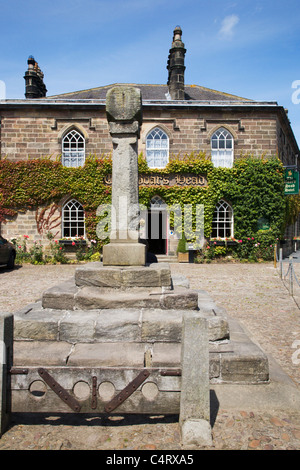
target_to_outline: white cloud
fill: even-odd
[[[231,38],[233,35],[233,29],[239,21],[239,17],[237,15],[233,14],[233,15],[226,16],[222,22],[222,24],[221,28],[219,32],[223,38]]]

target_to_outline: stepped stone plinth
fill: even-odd
[[[77,269],[75,275],[75,279],[53,287],[44,292],[42,298],[42,308],[77,310],[105,309],[134,308],[150,308],[182,310],[198,310],[198,292],[172,285],[171,273],[168,265],[156,263],[141,267],[107,267],[99,263],[90,263]]]

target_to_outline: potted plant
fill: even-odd
[[[182,235],[180,239],[179,240],[178,246],[177,248],[178,262],[189,262],[189,253],[186,246],[186,239],[184,233],[182,233]]]

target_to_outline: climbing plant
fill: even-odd
[[[258,243],[274,244],[282,235],[286,224],[293,220],[298,212],[299,198],[284,195],[283,165],[278,158],[264,156],[257,158],[247,154],[236,160],[232,168],[215,168],[209,158],[204,153],[192,154],[182,156],[172,156],[166,168],[154,171],[162,175],[186,173],[206,176],[207,186],[193,186],[161,185],[141,186],[139,192],[140,202],[148,208],[153,195],[159,195],[167,205],[180,204],[204,205],[204,236],[210,238],[214,209],[219,199],[224,199],[232,206],[234,214],[234,236],[237,242],[235,252],[241,252],[241,256],[249,255],[249,250],[244,249],[254,240]],[[14,162],[4,159],[0,161],[0,222],[4,222],[8,218],[27,208],[35,208],[52,203],[57,203],[67,195],[74,197],[83,205],[85,211],[87,239],[96,239],[96,230],[98,219],[96,215],[97,207],[102,204],[109,204],[111,200],[111,187],[105,183],[104,177],[112,172],[112,160],[110,155],[104,155],[99,158],[90,155],[82,168],[66,168],[58,161],[47,158]],[[142,153],[139,157],[139,172],[145,174],[151,174],[154,170],[149,169]],[[269,226],[268,230],[263,232],[259,230],[258,221],[262,218],[267,219]]]

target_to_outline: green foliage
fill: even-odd
[[[185,253],[189,250],[186,249],[186,245],[187,241],[185,236],[183,232],[179,240],[177,250],[178,253]]]
[[[183,211],[184,205],[191,203],[194,207],[198,204],[204,204],[204,236],[210,239],[212,219],[215,207],[220,198],[226,200],[234,209],[234,233],[237,244],[226,248],[225,255],[229,253],[242,258],[264,259],[269,249],[282,235],[286,223],[294,219],[299,207],[299,197],[284,197],[283,165],[276,157],[267,157],[256,158],[246,155],[235,161],[233,168],[215,168],[210,159],[204,153],[192,154],[181,157],[172,155],[166,168],[154,171],[161,174],[178,173],[202,174],[206,176],[208,185],[203,187],[158,185],[149,187],[141,186],[139,191],[140,203],[148,207],[153,196],[158,195],[170,206],[179,203]],[[99,252],[106,241],[97,240],[96,228],[100,218],[96,216],[97,207],[102,204],[109,204],[111,200],[111,188],[104,183],[104,176],[112,172],[112,161],[110,155],[97,158],[90,156],[82,168],[65,168],[61,163],[48,158],[16,162],[0,160],[0,221],[22,210],[59,201],[67,195],[74,197],[84,206],[87,238],[98,242],[94,249]],[[139,154],[139,173],[148,174],[152,172],[142,154]],[[259,233],[257,222],[262,217],[269,221],[270,231]],[[224,250],[210,245],[211,255],[205,254],[208,258],[224,256]],[[171,212],[170,223],[174,229],[174,217]],[[63,253],[57,253],[52,257],[57,259]],[[52,243],[53,252],[59,249]],[[78,256],[86,256],[82,251]]]

